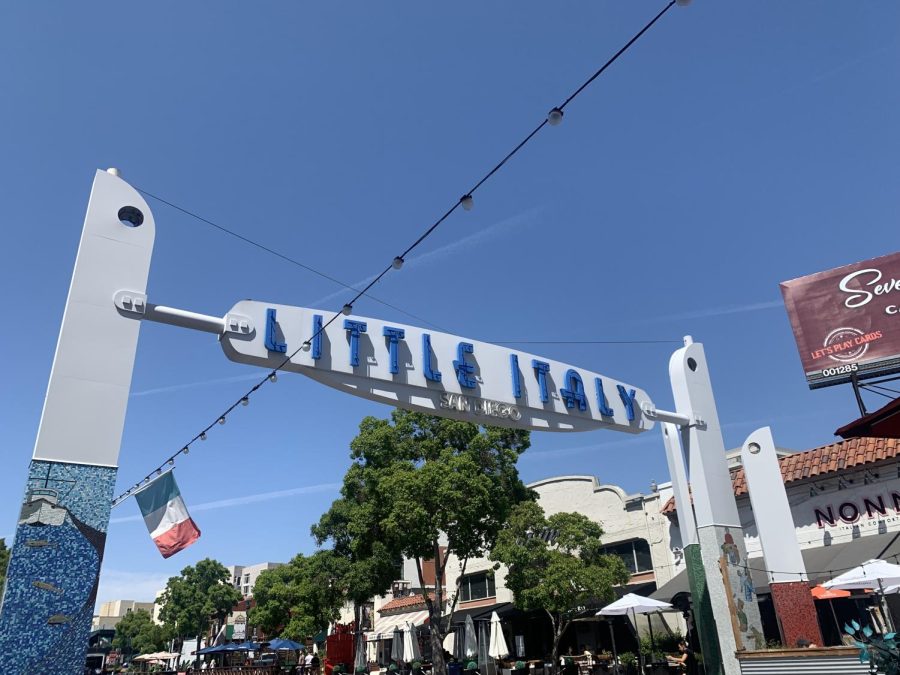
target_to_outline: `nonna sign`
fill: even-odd
[[[814,513],[818,528],[832,527],[843,524],[853,525],[864,519],[869,520],[885,518],[889,516],[900,515],[900,493],[892,491],[887,495],[866,496],[856,499],[848,499],[836,505],[829,505],[815,508]]]

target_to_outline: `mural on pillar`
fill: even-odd
[[[88,634],[96,600],[100,568],[117,472],[115,468],[33,460],[18,520],[0,616],[0,649],[4,662],[4,672],[19,673],[82,672],[84,657],[84,637]]]
[[[765,649],[765,640],[762,630],[761,619],[750,571],[742,538],[736,540],[729,527],[724,527],[720,535],[720,560],[729,606],[732,613],[733,625],[740,643],[738,647],[748,649]]]

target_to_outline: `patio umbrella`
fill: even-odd
[[[419,648],[416,630],[413,624],[407,622],[407,627],[404,632],[404,659],[407,663],[411,663],[415,661],[421,660],[421,654]]]
[[[636,614],[647,614],[651,643],[651,654],[655,647],[653,636],[651,619],[649,615],[673,607],[669,603],[629,593],[618,600],[606,606],[597,612],[597,616],[631,615],[637,629]],[[615,652],[615,643],[613,643],[614,648]]]
[[[229,645],[214,645],[199,650],[194,653],[197,655],[201,655],[212,654],[221,652],[226,651],[226,647]]]
[[[463,654],[465,658],[470,659],[477,655],[477,642],[475,628],[471,615],[466,615],[465,624],[463,646]]]
[[[842,631],[832,601],[836,598],[847,598],[852,594],[848,591],[836,589],[827,589],[820,585],[811,588],[811,594],[815,600],[827,600],[839,634],[840,635]]]
[[[825,589],[878,589],[879,599],[883,613],[889,625],[889,629],[893,631],[893,623],[891,615],[884,602],[885,588],[900,584],[900,565],[893,564],[879,559],[874,559],[864,562],[859,566],[841,574],[833,579],[822,584]]]
[[[398,663],[403,660],[403,634],[398,626],[394,630],[391,651],[391,660]]]
[[[455,648],[456,636],[455,631],[450,630],[445,636],[443,640],[442,645],[445,650],[452,655],[455,653]]]
[[[478,657],[477,662],[479,666],[483,666],[488,673],[490,673],[491,660],[488,654],[489,640],[489,622],[481,620],[478,623]]]
[[[884,588],[900,584],[900,565],[892,564],[880,559],[873,559],[865,562],[859,566],[841,574],[833,579],[822,584],[823,588],[830,589],[835,588],[848,590],[855,589],[878,588],[883,594]]]
[[[304,649],[305,646],[288,639],[276,638],[269,642],[268,649],[275,651],[280,651],[284,650],[297,651]]]
[[[358,633],[355,637],[355,647],[354,672],[367,671],[367,659],[365,642],[362,640],[363,635]]]
[[[510,655],[507,647],[504,634],[501,626],[500,619],[496,611],[491,614],[490,627],[489,647],[488,652],[489,656],[496,660],[505,658]]]

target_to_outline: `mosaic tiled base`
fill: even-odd
[[[775,610],[781,624],[782,635],[785,647],[795,647],[799,638],[820,646],[823,642],[814,601],[810,592],[809,582],[779,582],[770,584],[772,598]]]
[[[765,649],[765,644],[760,613],[747,561],[742,529],[723,526],[698,527],[698,536],[708,583],[710,601],[716,618],[723,672],[727,675],[741,675],[741,669],[735,654],[738,650]]]
[[[686,566],[692,598],[693,616],[700,642],[700,647],[707,670],[707,675],[719,675],[722,671],[716,624],[710,601],[706,577],[699,544],[691,544],[684,548]]]
[[[117,470],[113,468],[67,464],[34,460],[31,464],[26,491],[18,521],[0,614],[0,659],[4,675],[83,675],[87,647]]]

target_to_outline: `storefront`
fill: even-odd
[[[870,559],[880,558],[893,562],[900,560],[900,439],[854,438],[781,457],[779,463],[797,538],[811,586],[821,583]],[[769,585],[772,576],[763,556],[743,469],[738,467],[730,473],[747,548],[746,560],[735,559],[730,551],[723,551],[727,564],[738,567],[738,578],[742,579],[741,600],[745,602],[759,600],[766,642],[780,641],[779,624],[772,607]],[[883,620],[870,594],[856,593],[849,599],[815,601],[825,644],[839,644],[841,638],[836,626],[851,618],[877,624]],[[652,597],[672,602],[689,593],[687,574],[681,572],[655,592]],[[674,500],[669,500],[662,509],[677,529],[677,516]],[[900,611],[900,598],[888,596],[888,605]],[[801,571],[797,569],[797,580],[801,580]],[[774,570],[783,573],[795,570]]]

